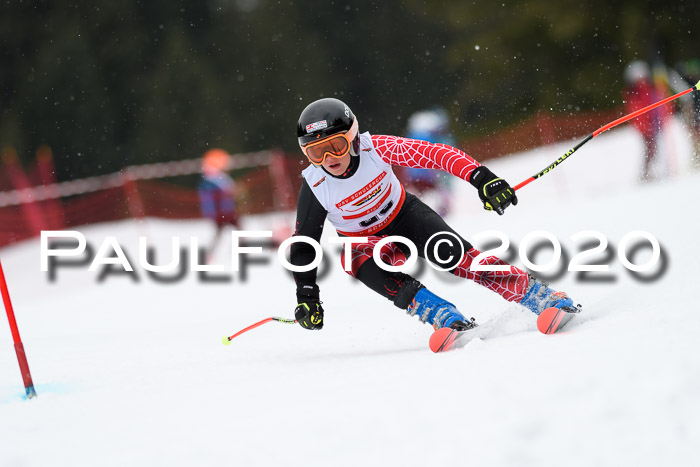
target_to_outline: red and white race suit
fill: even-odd
[[[399,211],[405,199],[405,190],[395,175],[391,166],[396,165],[415,168],[439,169],[468,181],[471,174],[480,164],[463,152],[450,146],[394,136],[381,135],[373,136],[367,132],[360,135],[359,166],[354,174],[347,178],[338,178],[330,176],[320,167],[311,165],[301,173],[321,205],[328,213],[327,218],[341,235],[354,236],[368,236],[386,227],[394,218]]]

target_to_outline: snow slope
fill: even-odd
[[[309,332],[295,326],[271,322],[223,346],[220,338],[270,315],[291,316],[295,304],[293,279],[275,263],[251,266],[246,282],[237,277],[222,283],[201,283],[194,272],[175,284],[156,284],[137,265],[138,283],[123,275],[107,277],[103,283],[88,269],[61,269],[54,284],[39,269],[39,241],[30,241],[0,251],[39,398],[25,400],[9,329],[0,323],[0,466],[154,466],[232,465],[249,466],[467,465],[490,466],[697,465],[697,443],[700,438],[700,317],[694,288],[700,278],[697,195],[700,173],[688,171],[689,143],[677,122],[663,147],[675,150],[675,173],[652,184],[637,184],[642,146],[633,130],[627,127],[596,137],[557,170],[519,192],[520,204],[501,217],[483,211],[472,188],[459,180],[453,185],[457,208],[448,221],[468,238],[489,228],[505,232],[516,245],[529,231],[549,230],[571,255],[577,251],[569,236],[584,230],[599,230],[609,239],[613,253],[625,233],[641,229],[652,233],[662,245],[669,265],[661,277],[649,282],[636,281],[615,256],[610,259],[612,282],[583,282],[570,272],[553,283],[586,307],[567,332],[547,337],[537,332],[534,315],[469,282],[427,271],[420,279],[482,323],[492,318],[501,324],[493,338],[473,342],[461,350],[436,356],[426,348],[430,330],[347,277],[328,246],[330,272],[321,284],[327,322],[322,332]],[[201,222],[174,222],[149,219],[145,223],[119,222],[80,229],[97,247],[107,235],[115,235],[130,257],[136,258],[138,235],[148,235],[160,255],[168,256],[171,236],[211,238],[211,227]],[[574,144],[570,142],[494,161],[488,166],[514,184],[546,166]],[[246,218],[245,229],[271,229],[280,219]],[[226,245],[217,251],[217,262],[228,265]],[[634,259],[642,264],[650,254],[644,249]],[[536,261],[548,260],[546,251]]]

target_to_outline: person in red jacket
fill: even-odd
[[[373,259],[374,247],[387,236],[402,236],[414,243],[418,255],[459,277],[470,279],[495,292],[508,301],[519,303],[537,314],[550,306],[569,312],[577,312],[572,299],[561,292],[556,292],[532,275],[493,256],[481,259],[481,265],[501,266],[499,271],[475,271],[471,266],[480,252],[456,232],[433,210],[412,194],[406,191],[393,172],[392,165],[440,170],[466,180],[476,188],[485,209],[503,214],[505,209],[518,201],[514,191],[507,182],[460,150],[447,145],[387,135],[360,134],[358,120],[346,104],[336,99],[324,98],[309,104],[302,112],[297,125],[298,143],[311,164],[302,172],[303,182],[299,194],[295,235],[320,240],[325,221],[329,221],[341,237],[362,237],[361,241],[352,245],[346,270],[354,277],[401,309],[438,329],[445,327],[464,331],[476,326],[474,320],[465,318],[452,303],[432,293],[416,279],[401,272],[390,272],[380,268]],[[322,329],[324,321],[316,268],[305,272],[295,272],[297,303],[294,318],[305,329]],[[394,266],[403,264],[412,251],[400,242],[390,242],[381,247],[380,256],[384,262]],[[292,243],[290,261],[294,266],[305,266],[313,261],[316,252],[310,244],[300,241]],[[345,250],[340,260],[345,264]]]
[[[681,101],[683,115],[690,132],[692,145],[691,167],[695,169],[700,169],[700,92],[695,92],[690,95],[684,96]],[[700,59],[690,59],[677,64],[675,74],[678,78],[671,81],[672,87],[675,83],[674,92],[680,92],[693,86],[700,80]]]
[[[656,102],[661,99],[652,81],[650,69],[647,63],[640,61],[634,61],[629,64],[625,71],[625,77],[626,85],[623,91],[623,97],[627,113],[631,113]],[[644,155],[642,172],[640,177],[643,182],[653,179],[652,168],[657,156],[659,147],[658,142],[665,117],[663,108],[657,108],[631,120],[632,123],[642,136],[644,143]]]

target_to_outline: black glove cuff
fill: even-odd
[[[475,188],[479,189],[487,182],[497,178],[495,174],[486,167],[482,165],[473,170],[470,176],[469,183],[473,185]]]
[[[298,303],[311,302],[320,302],[320,290],[317,284],[312,285],[308,284],[306,285],[298,285],[296,293]]]

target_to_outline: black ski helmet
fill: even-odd
[[[313,102],[306,107],[302,112],[299,118],[297,126],[297,134],[299,145],[303,146],[309,143],[337,133],[349,131],[356,119],[353,113],[347,105],[338,99],[332,98],[324,98]]]

